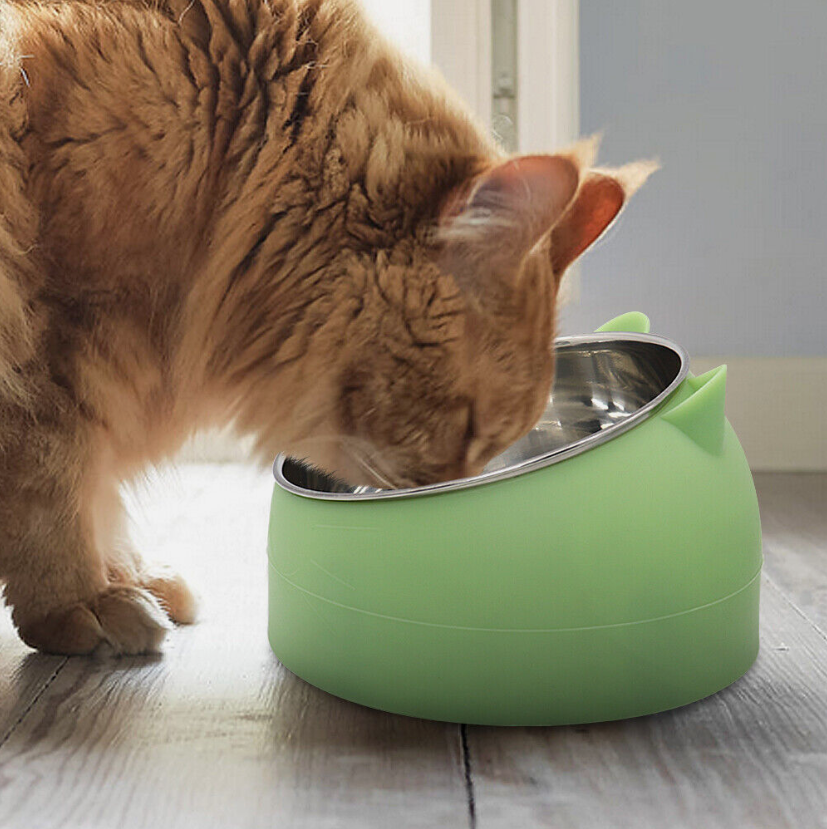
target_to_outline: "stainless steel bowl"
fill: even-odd
[[[688,373],[688,355],[680,346],[666,339],[644,334],[608,333],[560,339],[555,342],[556,364],[555,380],[546,410],[538,423],[528,434],[490,462],[479,476],[410,489],[378,489],[364,486],[352,487],[298,460],[281,455],[275,460],[274,473],[279,485],[295,494],[318,499],[357,500],[411,497],[487,484],[545,467],[591,449],[621,434],[644,420],[679,387]]]

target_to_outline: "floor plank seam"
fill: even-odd
[[[60,672],[68,662],[68,657],[64,657],[55,669],[51,676],[45,682],[22,712],[18,718],[9,728],[0,741],[0,751],[3,748],[14,732],[22,723],[56,678]]]
[[[469,817],[469,825],[470,829],[476,829],[477,823],[475,795],[472,766],[470,756],[470,751],[468,742],[467,725],[463,723],[460,727],[460,735],[465,786]]]
[[[775,589],[786,603],[806,622],[817,632],[819,636],[827,642],[827,633],[820,627],[818,623],[811,618],[792,600],[784,589],[773,579],[764,572],[764,577],[771,587]]]

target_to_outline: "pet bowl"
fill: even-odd
[[[559,724],[610,720],[648,714],[686,704],[722,689],[745,673],[757,656],[761,532],[754,486],[744,454],[724,414],[725,366],[693,378],[686,353],[677,344],[648,334],[648,319],[627,313],[591,336],[557,340],[556,380],[545,414],[533,431],[492,462],[479,477],[408,490],[353,489],[291,458],[277,458],[269,540],[269,641],[283,665],[310,683],[346,699],[386,711],[439,720],[485,724]]]

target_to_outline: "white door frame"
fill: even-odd
[[[491,0],[431,0],[431,59],[443,74],[448,82],[472,108],[483,123],[490,127],[491,118]]]
[[[519,0],[518,13],[518,131],[520,151],[525,152],[548,152],[571,143],[579,136],[579,0]]]
[[[579,135],[579,0],[518,0],[518,131],[519,149],[523,152],[548,152],[572,142]],[[491,0],[431,0],[431,57],[448,81],[472,107],[485,125],[491,125]]]

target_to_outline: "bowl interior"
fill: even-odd
[[[675,379],[681,363],[679,355],[669,348],[651,343],[630,341],[626,342],[588,343],[558,347],[556,355],[555,379],[547,406],[539,422],[531,431],[501,454],[490,461],[484,472],[500,471],[567,447],[624,422],[661,394]]]
[[[571,456],[612,438],[638,423],[674,391],[688,373],[687,356],[674,343],[646,335],[603,335],[590,338],[574,338],[557,341],[555,381],[543,416],[530,432],[504,452],[490,461],[481,475],[474,478],[410,490],[380,490],[369,487],[352,487],[295,459],[283,458],[276,462],[276,479],[289,489],[315,497],[364,498],[388,497],[394,494],[416,494],[477,484],[512,476]]]

